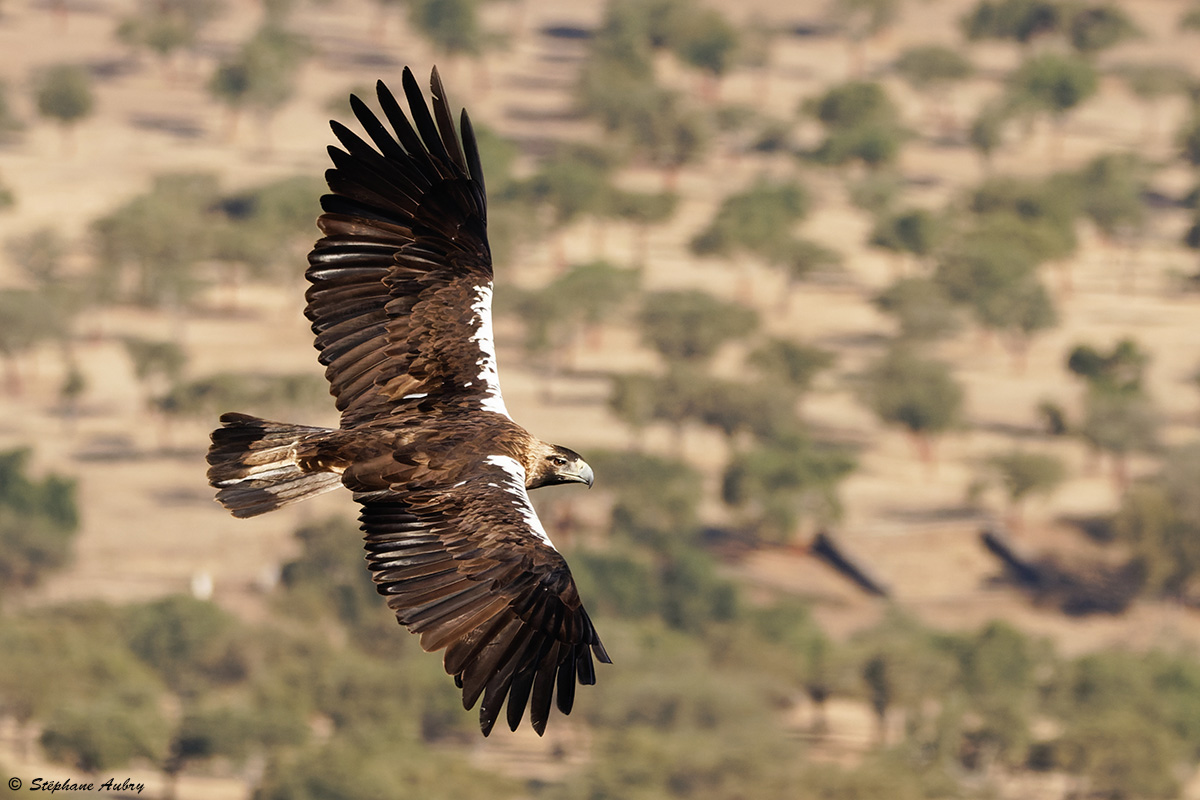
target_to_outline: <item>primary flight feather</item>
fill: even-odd
[[[309,254],[307,314],[341,419],[338,430],[273,422],[242,414],[225,414],[212,436],[208,476],[220,502],[237,517],[253,516],[345,485],[361,505],[368,567],[379,592],[426,651],[444,650],[444,667],[462,690],[465,709],[480,703],[480,727],[487,736],[502,711],[514,731],[528,708],[533,729],[544,732],[552,703],[569,714],[577,684],[595,683],[594,659],[609,662],[562,555],[555,549],[530,502],[528,490],[552,484],[593,482],[592,470],[575,451],[540,441],[510,418],[501,395],[491,321],[492,267],[486,232],[486,197],[476,140],[464,109],[460,139],[436,68],[431,77],[432,114],[411,72],[405,68],[402,85],[410,116],[381,81],[377,97],[389,128],[355,96],[350,102],[367,140],[334,121],[330,125],[343,148],[329,147],[332,162],[318,225],[324,235]]]

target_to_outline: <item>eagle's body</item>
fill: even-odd
[[[534,729],[543,733],[553,696],[564,713],[570,712],[576,683],[595,683],[594,659],[609,660],[580,600],[565,560],[554,548],[529,501],[528,490],[557,483],[592,482],[592,471],[575,452],[539,440],[510,418],[500,392],[491,322],[492,269],[486,235],[486,200],[474,135],[464,111],[460,141],[435,70],[432,116],[409,70],[403,84],[413,123],[381,82],[379,100],[394,135],[354,96],[350,102],[375,148],[336,122],[332,128],[345,149],[329,148],[335,168],[325,174],[332,193],[323,197],[319,225],[324,234],[309,255],[307,312],[342,421],[334,430],[267,421],[241,414],[226,414],[212,438],[209,477],[219,499],[235,516],[250,517],[344,485],[361,505],[368,564],[377,587],[402,624],[419,635],[424,650],[445,649],[444,665],[462,689],[467,709],[481,699],[481,728],[488,734],[507,698],[507,722],[515,730],[528,703]]]

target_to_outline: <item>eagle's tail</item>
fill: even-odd
[[[303,470],[297,459],[297,445],[314,434],[328,433],[328,429],[268,421],[244,414],[228,413],[221,416],[222,427],[213,431],[207,459],[210,466],[207,474],[210,484],[218,490],[216,497],[235,517],[251,517],[338,488],[341,484],[340,475],[333,472]]]

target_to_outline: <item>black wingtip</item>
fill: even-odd
[[[482,734],[485,738],[488,737],[493,729],[496,719],[496,714],[488,715],[481,708],[480,719],[480,727]]]

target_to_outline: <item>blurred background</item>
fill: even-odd
[[[1200,798],[1200,5],[1182,0],[738,0],[2,0],[0,33],[0,777],[145,782],[143,797],[279,800],[494,797],[539,799]],[[398,87],[404,64],[424,83],[433,64],[477,125],[486,172],[497,283],[497,339],[507,407],[534,433],[582,452],[598,474],[594,490],[546,489],[535,498],[614,660],[539,740],[527,727],[483,740],[436,656],[423,654],[369,585],[350,496],[339,492],[250,521],[236,521],[215,504],[203,473],[208,433],[227,409],[324,426],[338,423],[302,316],[305,256],[314,239],[331,116],[350,124],[350,92],[372,104],[375,79]]]

